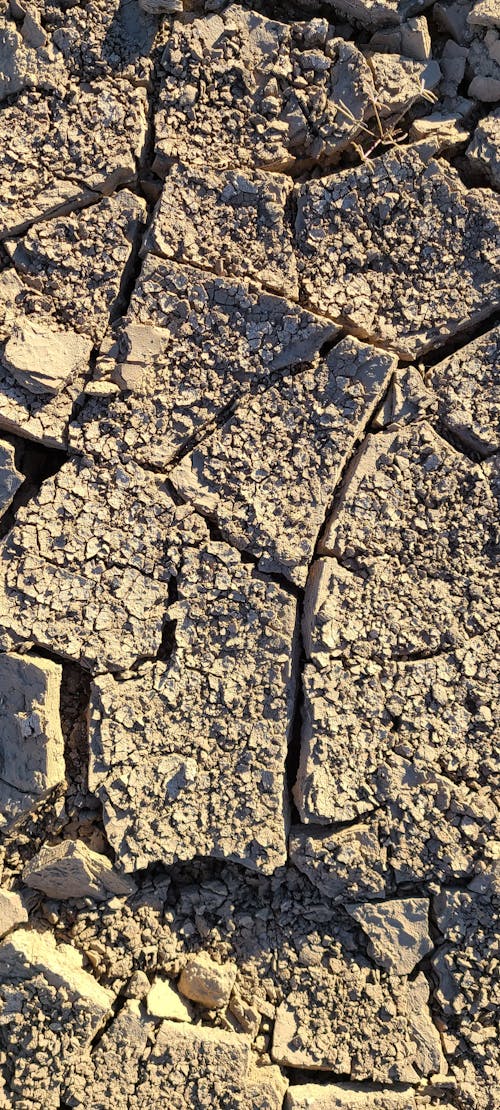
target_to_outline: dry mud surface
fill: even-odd
[[[498,534],[500,402],[500,9],[496,0],[0,0],[0,1110],[495,1110],[500,1107],[498,766],[499,692]]]

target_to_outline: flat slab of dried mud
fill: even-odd
[[[15,1110],[490,1110],[498,1109],[499,705],[498,505],[500,493],[500,16],[495,0],[57,0],[3,0],[0,18],[0,1109]]]

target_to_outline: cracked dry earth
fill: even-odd
[[[497,0],[241,0],[2,0],[0,27],[0,1109],[9,1110],[493,1110],[500,1107],[498,1036],[499,973],[498,732],[499,707],[498,540],[500,389],[500,8]]]

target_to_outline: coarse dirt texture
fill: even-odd
[[[500,264],[500,8],[492,0],[0,0],[0,1110],[500,1110],[498,948],[500,896],[499,739]]]

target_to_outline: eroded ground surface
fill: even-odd
[[[496,0],[254,0],[3,0],[0,6],[0,1105],[3,1110],[492,1110],[500,1106],[498,1043],[498,748],[499,692],[498,533],[500,405],[500,12]]]

